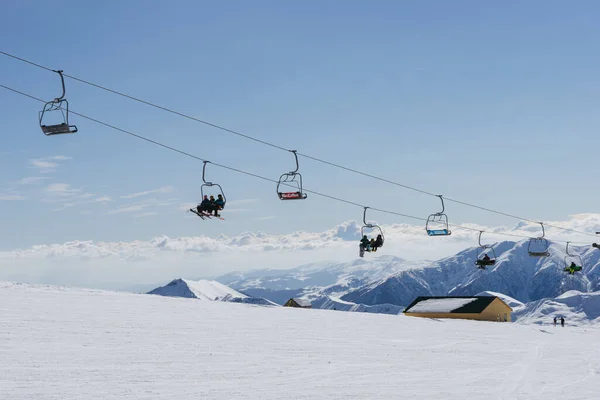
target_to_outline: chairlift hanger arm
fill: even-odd
[[[60,97],[56,98],[55,97],[55,102],[59,102],[65,97],[66,93],[64,78],[62,72],[63,74],[63,70],[52,70],[57,73],[58,73],[61,79],[62,89],[62,94]]]
[[[373,226],[373,225],[366,222],[366,213],[368,208],[371,208],[367,206],[364,207],[363,218],[363,222],[365,227],[372,228]]]
[[[202,177],[204,184],[209,185],[207,186],[212,186],[212,182],[207,182],[205,179],[205,175],[206,167],[207,163],[210,163],[210,161],[205,161],[207,160],[203,161],[203,168]]]
[[[295,170],[290,172],[289,174],[294,175],[296,174],[299,169],[299,163],[297,154],[297,150],[288,150],[293,153],[295,158],[296,168]]]
[[[543,239],[545,236],[545,231],[543,222],[539,222],[540,226],[541,224],[542,230],[542,235],[543,236],[539,237],[539,239]]]

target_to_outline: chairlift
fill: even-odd
[[[477,256],[475,264],[479,267],[478,268],[483,270],[486,269],[486,266],[495,265],[496,259],[496,254],[494,248],[490,245],[481,245],[481,236],[484,231],[480,231],[478,240],[479,246],[477,252]],[[489,257],[491,253],[492,257]]]
[[[377,229],[382,240],[378,247],[382,247],[385,241],[385,238],[382,230],[377,224],[367,223],[366,218],[366,214],[368,207],[364,207],[363,218],[363,224],[364,224],[361,228],[361,241],[365,234],[365,229]],[[359,253],[360,257],[364,257],[364,253],[365,251],[369,252],[373,251],[377,251],[378,248],[372,249],[369,243],[365,246],[362,242],[359,245]]]
[[[442,205],[442,211],[429,215],[426,224],[426,231],[429,236],[444,236],[451,235],[451,230],[449,229],[448,218],[446,214],[444,214],[445,207],[442,195],[436,195],[440,198]],[[434,227],[442,225],[443,229],[437,229]]]
[[[39,123],[42,130],[45,135],[48,136],[60,134],[71,134],[79,131],[75,125],[69,125],[69,106],[68,102],[64,97],[66,92],[63,74],[61,69],[57,71],[53,71],[58,73],[61,79],[62,87],[62,94],[60,97],[46,103],[45,104],[43,110],[39,112]],[[44,123],[44,117],[45,115],[47,120],[49,112],[53,116],[58,115],[57,110],[62,114],[62,122],[57,124],[52,124],[48,125]]]
[[[578,272],[582,271],[584,265],[582,257],[578,255],[570,254],[569,251],[569,242],[567,242],[566,247],[566,255],[564,258],[565,267],[563,271],[568,272],[571,276]]]
[[[302,178],[301,174],[297,172],[299,168],[299,164],[297,154],[297,150],[288,150],[294,154],[296,163],[296,169],[290,172],[282,174],[279,179],[277,186],[277,190],[278,196],[280,200],[302,200],[307,198],[307,194],[303,192],[302,187]],[[294,191],[282,192],[280,189],[281,184],[288,186],[296,188],[298,190]]]
[[[224,209],[226,202],[226,198],[224,193],[220,185],[210,182],[206,181],[205,177],[206,165],[211,161],[204,161],[202,176],[203,183],[201,187],[201,201],[204,200],[205,194],[205,188],[217,187],[223,200],[223,205],[219,207],[215,212],[214,216],[219,218],[219,219],[223,220],[218,213],[218,211]],[[200,203],[197,208],[197,210],[191,209],[189,210],[195,213],[203,219],[206,217],[210,218],[214,215],[209,213],[211,211],[203,210],[201,208]],[[217,199],[219,195],[217,192]],[[210,194],[211,196],[214,194]]]
[[[545,230],[542,222],[539,222],[542,228],[542,236],[535,238],[531,238],[528,245],[528,252],[530,256],[537,257],[545,257],[549,256],[549,245],[548,241],[544,238],[545,234]]]

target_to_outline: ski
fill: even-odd
[[[217,218],[221,220],[224,220],[224,218],[220,217],[221,216],[217,217],[211,214],[206,214],[208,213],[202,212],[198,213],[197,210],[191,209],[189,210],[203,219],[207,218],[211,219],[212,218]]]

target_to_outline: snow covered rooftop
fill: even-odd
[[[478,313],[484,310],[496,297],[492,296],[474,296],[472,297],[419,297],[410,305],[406,308],[405,313]]]
[[[312,305],[310,301],[305,299],[297,298],[293,298],[294,301],[301,307],[311,307]]]

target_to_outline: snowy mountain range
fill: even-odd
[[[600,251],[591,247],[570,247],[569,254],[579,254],[583,262],[583,270],[575,275],[569,275],[562,270],[573,259],[567,256],[563,244],[550,243],[549,257],[533,257],[528,254],[528,240],[518,242],[506,241],[497,243],[493,246],[497,259],[496,264],[484,270],[477,269],[474,264],[477,254],[477,248],[469,248],[453,256],[436,261],[408,261],[392,256],[382,256],[370,259],[359,259],[346,263],[315,263],[288,270],[258,270],[247,273],[231,273],[215,279],[247,294],[264,297],[281,305],[290,297],[300,297],[310,300],[315,308],[360,312],[369,312],[397,314],[418,296],[450,295],[463,296],[490,294],[499,296],[515,310],[515,319],[537,321],[548,315],[557,313],[581,320],[597,319],[596,308],[585,307],[600,288]],[[568,297],[570,302],[562,301]]]
[[[404,260],[387,254],[370,260],[366,259],[357,259],[351,262],[341,263],[326,262],[303,265],[292,269],[282,270],[269,269],[246,272],[235,272],[217,277],[215,280],[248,295],[263,297],[282,305],[291,297],[301,297],[313,300],[328,296],[342,296],[353,290],[358,289],[374,281],[379,281],[402,271],[417,267],[423,263]]]
[[[562,246],[551,244],[549,257],[532,257],[527,252],[528,241],[524,240],[519,242],[499,242],[493,246],[497,256],[496,264],[484,270],[477,269],[474,265],[477,249],[471,248],[452,256],[421,267],[403,271],[349,292],[341,297],[342,300],[369,305],[386,303],[405,306],[418,296],[446,295],[461,296],[470,296],[485,291],[499,292],[525,303],[542,299],[556,297],[570,290],[574,290],[585,293],[600,290],[600,251],[592,247],[570,248],[570,254],[580,254],[585,268],[580,273],[569,275],[563,271],[566,264],[570,262]]]
[[[532,323],[560,313],[578,321],[600,321],[600,251],[591,247],[571,247],[570,254],[580,254],[584,269],[579,273],[571,276],[562,270],[571,261],[561,244],[550,244],[549,257],[533,257],[528,254],[528,240],[517,242],[507,241],[495,243],[496,264],[480,271],[474,264],[477,254],[477,248],[466,249],[453,256],[436,261],[409,261],[388,255],[342,263],[314,263],[287,270],[265,269],[242,273],[238,272],[226,274],[211,281],[177,279],[148,293],[166,296],[189,297],[210,300],[269,305],[281,305],[293,297],[309,300],[314,308],[356,312],[398,314],[418,296],[430,296],[451,295],[455,296],[492,295],[499,296],[514,309],[514,319]]]

